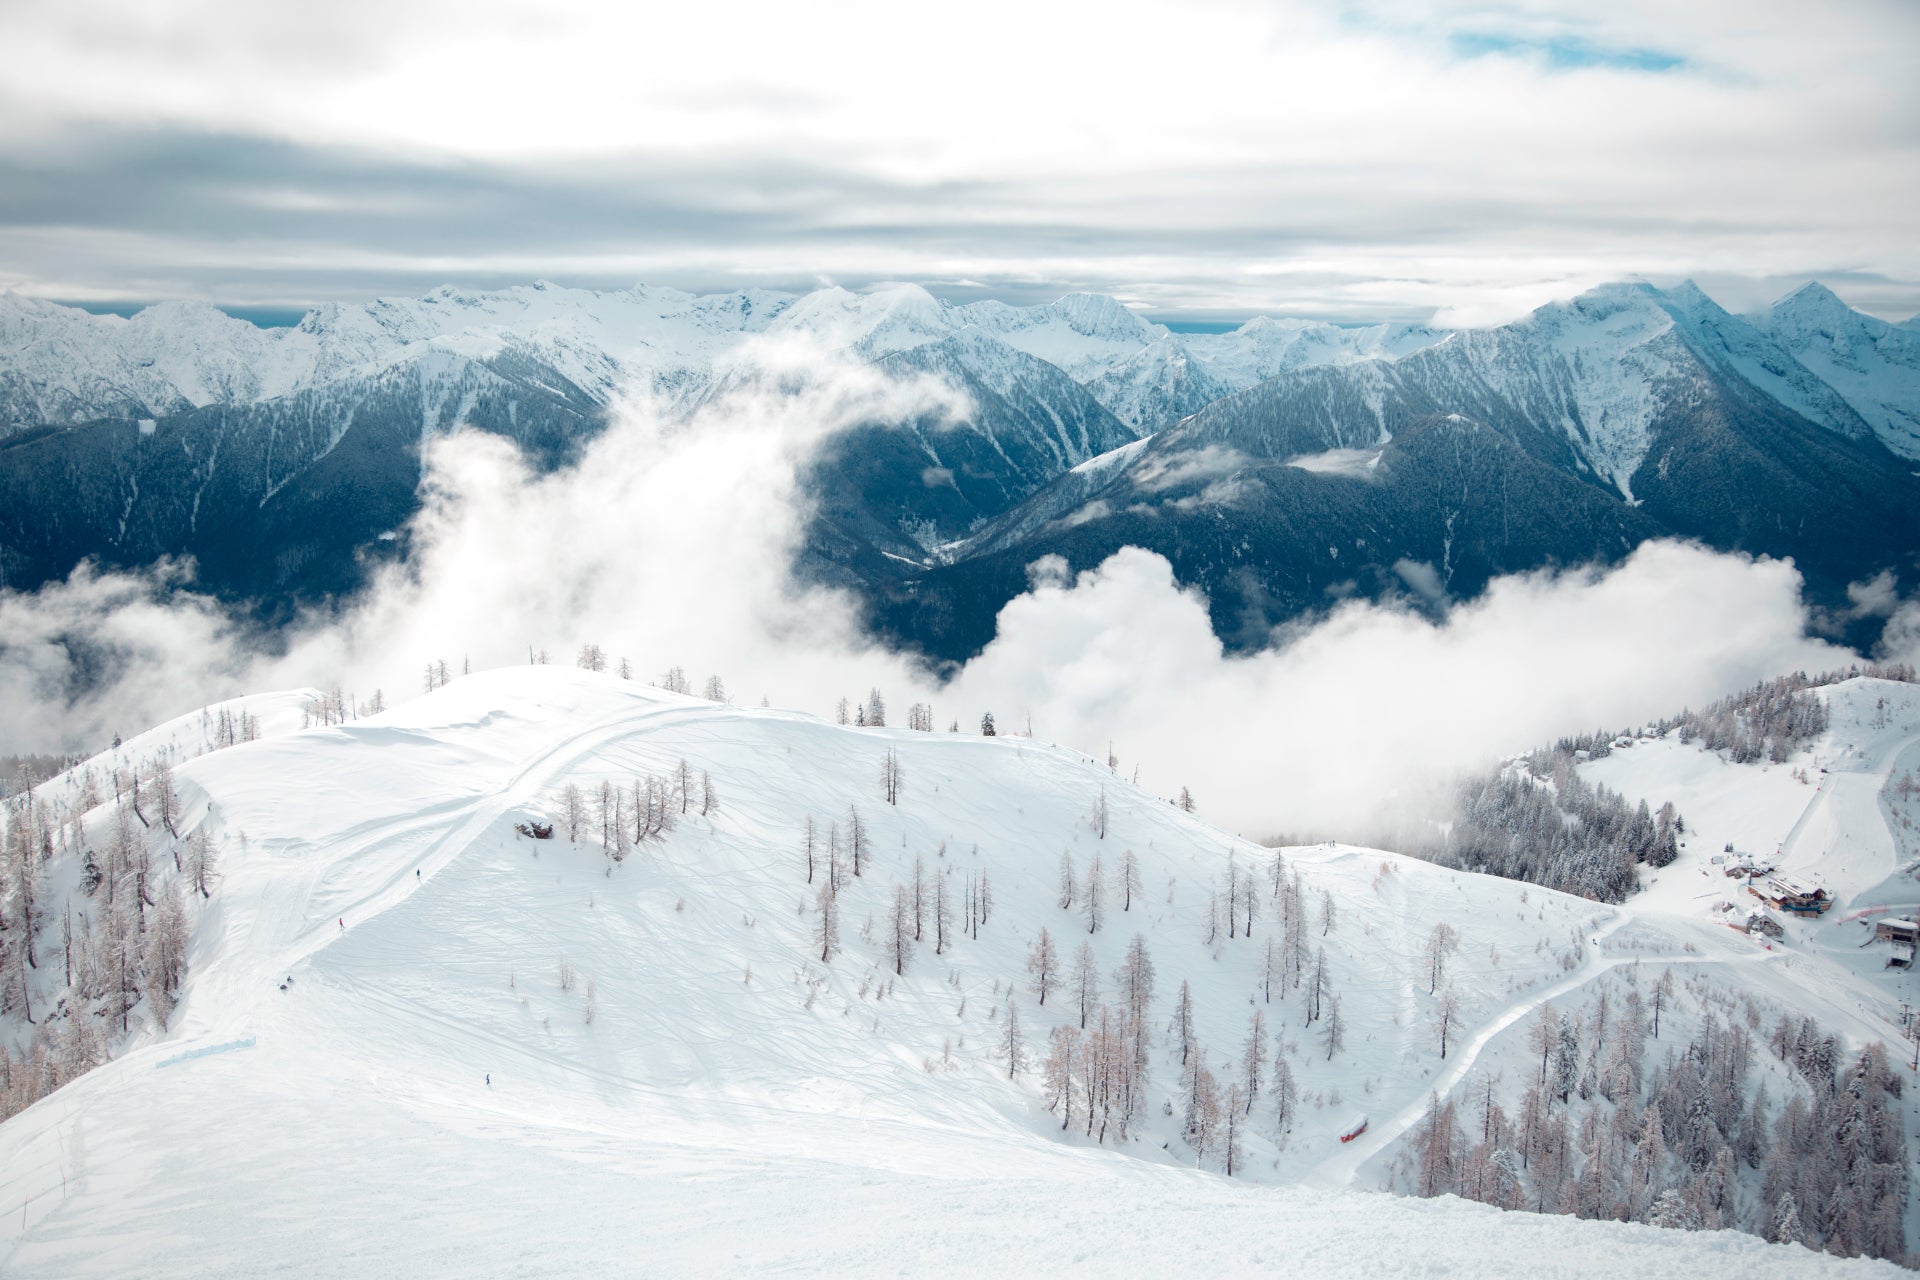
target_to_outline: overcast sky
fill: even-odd
[[[1609,278],[1693,276],[1730,307],[1754,306],[1816,276],[1861,308],[1897,318],[1920,311],[1920,8],[1913,0],[1588,0],[1393,0],[1057,4],[994,0],[952,6],[709,1],[698,4],[200,0],[0,0],[0,287],[92,303],[187,297],[256,308],[543,278],[604,288],[642,280],[701,289],[917,280],[946,297],[1047,298],[1072,288],[1109,292],[1162,318],[1237,318],[1253,312],[1485,323]]]

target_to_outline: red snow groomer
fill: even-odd
[[[1360,1115],[1340,1136],[1340,1142],[1344,1144],[1351,1142],[1363,1134],[1368,1128],[1368,1118]]]

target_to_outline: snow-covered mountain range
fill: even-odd
[[[836,726],[794,713],[714,704],[586,671],[534,666],[473,674],[392,709],[360,716],[311,694],[268,694],[182,717],[52,780],[6,807],[0,1100],[24,1108],[0,1125],[0,1261],[9,1276],[331,1274],[366,1263],[434,1276],[538,1264],[572,1274],[727,1269],[1112,1270],[1114,1247],[1177,1251],[1175,1271],[1313,1260],[1316,1274],[1661,1275],[1733,1268],[1750,1275],[1893,1274],[1713,1227],[1884,1253],[1913,1230],[1904,1169],[1872,1170],[1909,1146],[1917,1091],[1873,1043],[1898,1044],[1899,989],[1852,947],[1858,924],[1810,923],[1777,942],[1729,928],[1694,897],[1725,885],[1708,847],[1811,833],[1772,792],[1820,796],[1799,774],[1854,766],[1863,786],[1829,808],[1871,844],[1872,794],[1910,766],[1919,710],[1906,687],[1865,680],[1835,687],[1833,730],[1785,765],[1732,766],[1679,741],[1649,740],[1590,767],[1631,794],[1680,786],[1700,825],[1654,887],[1619,907],[1347,845],[1264,849],[1216,830],[1095,761],[1027,738]],[[1891,854],[1846,872],[1849,901],[1900,902]],[[1382,1187],[1485,1204],[1356,1196]]]
[[[1262,317],[1221,335],[1172,333],[1107,297],[1074,294],[1044,306],[942,302],[917,286],[698,296],[658,287],[600,293],[545,285],[321,308],[292,328],[263,330],[206,307],[172,303],[122,319],[0,295],[0,583],[33,588],[89,558],[124,567],[191,555],[207,588],[281,612],[286,605],[354,590],[369,563],[404,550],[425,438],[462,426],[510,437],[542,468],[563,467],[630,394],[652,394],[673,413],[693,413],[784,342],[952,385],[966,408],[956,420],[873,421],[827,445],[806,478],[814,513],[801,569],[860,590],[875,626],[936,656],[964,657],[986,640],[997,607],[1024,587],[1024,564],[1050,553],[1086,569],[1129,542],[1161,552],[1214,600],[1217,627],[1232,644],[1260,644],[1270,626],[1345,595],[1470,596],[1497,573],[1621,556],[1649,537],[1675,534],[1726,549],[1796,558],[1817,601],[1843,603],[1846,585],[1891,569],[1906,590],[1920,538],[1920,331],[1864,316],[1812,285],[1752,318],[1731,315],[1694,286],[1607,285],[1501,326],[1452,332],[1396,324],[1357,328]]]
[[[1221,635],[1258,646],[1274,625],[1333,598],[1399,593],[1431,601],[1474,596],[1491,577],[1548,564],[1613,560],[1651,536],[1684,536],[1723,549],[1795,558],[1817,600],[1843,603],[1845,585],[1891,569],[1909,590],[1920,536],[1920,487],[1898,406],[1920,406],[1907,366],[1909,333],[1856,315],[1858,325],[1794,323],[1812,292],[1784,301],[1764,323],[1734,317],[1690,285],[1666,292],[1641,284],[1605,286],[1500,327],[1459,331],[1404,355],[1295,369],[1213,402],[1140,444],[1066,474],[983,527],[900,594],[892,626],[904,636],[921,633],[916,611],[951,608],[951,600],[1015,590],[1020,567],[1047,553],[1088,568],[1124,544],[1148,545],[1172,558],[1182,579],[1206,587]],[[1794,354],[1854,374],[1827,382]],[[962,654],[989,637],[977,629],[948,648]]]
[[[1101,400],[1141,433],[1166,425],[1169,402],[1157,394],[1169,369],[1190,361],[1207,391],[1222,395],[1295,368],[1401,354],[1442,337],[1440,332],[1399,325],[1352,329],[1314,322],[1257,320],[1227,335],[1179,335],[1141,319],[1113,298],[1079,293],[1039,307],[943,303],[916,285],[899,285],[859,294],[835,287],[800,296],[761,290],[702,296],[659,287],[600,293],[541,283],[490,293],[442,288],[422,297],[316,309],[294,327],[262,329],[203,304],[162,303],[125,319],[0,293],[0,433],[116,417],[157,418],[209,406],[254,404],[331,383],[377,378],[408,362],[449,355],[483,363],[513,352],[544,365],[598,402],[638,389],[655,389],[683,401],[699,396],[751,337],[796,337],[875,359],[970,332],[1049,362],[1083,384],[1101,384]],[[1178,402],[1196,408],[1205,402],[1189,394]]]

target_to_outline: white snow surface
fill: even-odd
[[[1785,991],[1804,1008],[1823,997],[1821,956],[1787,957],[1653,900],[1626,911],[1372,851],[1330,846],[1285,851],[1312,899],[1331,894],[1338,921],[1322,936],[1347,1021],[1346,1049],[1328,1062],[1318,1030],[1301,1028],[1299,993],[1260,998],[1266,918],[1251,939],[1204,941],[1207,895],[1231,858],[1265,876],[1267,854],[1197,822],[1078,754],[1029,740],[837,727],[794,713],[719,706],[568,668],[529,667],[469,676],[396,709],[339,727],[289,730],[281,694],[277,735],[179,764],[184,830],[203,822],[222,848],[224,879],[197,918],[186,990],[169,1028],[140,1030],[117,1058],[1,1125],[1,1271],[8,1276],[401,1275],[818,1272],[1233,1273],[1275,1268],[1319,1275],[1892,1274],[1733,1233],[1682,1233],[1370,1195],[1434,1090],[1452,1088],[1486,1053],[1524,1052],[1524,1019],[1540,1004],[1661,959],[1750,984],[1800,963]],[[1282,1146],[1266,1102],[1256,1105],[1240,1178],[1197,1169],[1161,1103],[1178,1093],[1178,1051],[1160,1035],[1148,1109],[1134,1141],[1102,1148],[1046,1111],[1036,1070],[1010,1080],[997,1052],[1011,985],[1031,1052],[1074,1010],[1067,990],[1036,1004],[1023,959],[1042,926],[1055,934],[1064,963],[1088,940],[1107,984],[1134,934],[1146,937],[1157,969],[1156,1023],[1191,982],[1204,1052],[1226,1082],[1256,1007],[1292,1042],[1302,1113]],[[557,788],[669,773],[680,760],[712,776],[721,804],[612,867],[593,836],[523,839],[515,821],[556,817]],[[955,887],[990,872],[994,906],[978,937],[921,943],[896,977],[881,946],[885,902],[917,858]],[[843,894],[842,955],[820,962],[799,842],[805,817],[845,825],[852,804],[871,828],[873,863]],[[1443,1063],[1432,1045],[1420,945],[1439,918],[1464,935],[1453,978],[1464,1005],[1459,1042]],[[1100,931],[1057,903],[1060,853],[1117,869],[1123,848],[1139,855],[1143,886],[1127,910],[1111,883]],[[1865,997],[1836,1024],[1850,1039],[1888,1033]],[[881,801],[880,761],[892,748],[905,766],[901,804]],[[1104,791],[1112,818],[1104,841],[1087,820]],[[1336,1137],[1361,1110],[1373,1123],[1352,1145]],[[580,976],[569,991],[556,978],[563,958]]]

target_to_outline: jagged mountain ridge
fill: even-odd
[[[270,609],[353,590],[368,559],[403,551],[424,438],[461,425],[510,437],[540,466],[556,465],[600,428],[620,395],[650,391],[672,411],[688,411],[727,385],[748,343],[798,340],[903,373],[932,370],[964,389],[976,407],[955,435],[927,424],[887,423],[859,431],[865,453],[841,440],[812,472],[826,515],[814,524],[813,567],[855,581],[920,563],[1074,465],[1217,398],[1233,384],[1216,378],[1171,334],[1106,297],[1074,294],[1044,306],[950,305],[909,284],[859,294],[831,287],[801,297],[764,291],[702,296],[650,287],[603,293],[540,284],[487,294],[443,287],[420,298],[318,308],[291,329],[261,329],[206,306],[168,303],[125,320],[0,294],[0,490],[10,501],[0,521],[0,583],[27,588],[63,576],[83,558],[134,568],[164,556],[193,556],[203,584],[224,596],[266,600]],[[1299,334],[1320,331],[1314,358],[1343,348],[1333,325],[1293,326],[1285,355],[1254,326],[1246,340],[1211,340],[1239,381],[1305,351]],[[1176,390],[1162,362],[1192,371]]]
[[[1403,357],[1300,369],[1217,401],[1138,446],[1065,475],[987,526],[941,565],[885,594],[876,609],[888,630],[960,659],[991,638],[990,624],[951,625],[963,599],[1007,599],[1022,589],[1021,566],[1049,553],[1088,569],[1122,545],[1142,545],[1168,556],[1181,580],[1208,592],[1218,633],[1238,645],[1263,645],[1275,624],[1349,596],[1405,595],[1434,604],[1476,594],[1491,576],[1547,565],[1614,561],[1651,536],[1691,537],[1718,549],[1795,558],[1816,601],[1844,605],[1845,585],[1888,569],[1910,586],[1920,539],[1920,488],[1910,464],[1887,447],[1884,431],[1762,329],[1727,313],[1694,287],[1606,286],[1498,328],[1458,332]]]

